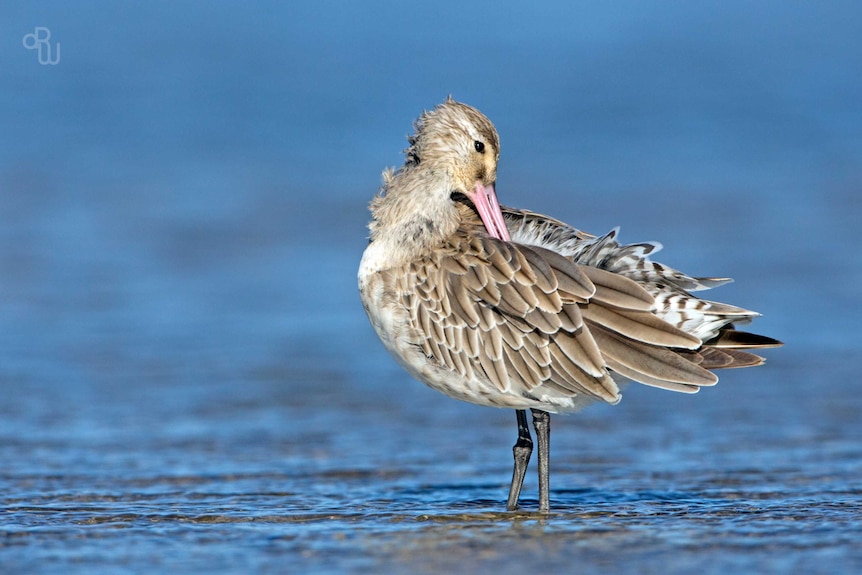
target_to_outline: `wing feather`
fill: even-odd
[[[421,350],[440,365],[469,378],[481,376],[500,393],[536,396],[537,390],[568,396],[580,394],[615,403],[622,397],[610,371],[645,384],[688,393],[718,381],[710,369],[758,365],[763,358],[734,348],[767,347],[778,342],[726,328],[708,344],[657,316],[655,296],[631,277],[598,267],[579,265],[572,259],[536,244],[508,243],[474,231],[461,229],[441,246],[410,264],[409,274],[397,275],[402,302],[407,308]],[[601,263],[600,255],[615,247],[615,232],[599,239],[579,233],[559,238],[573,245],[577,242],[604,242],[588,248],[589,257]],[[629,258],[651,252],[656,246],[650,243],[624,247]],[[745,310],[719,304],[721,313],[742,315]],[[560,222],[547,220],[538,229],[551,229]]]

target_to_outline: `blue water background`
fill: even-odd
[[[689,573],[862,571],[862,385],[859,378],[862,262],[862,12],[858,2],[544,3],[149,2],[7,2],[0,6],[0,561],[3,572],[331,572],[548,571]],[[620,224],[624,241],[661,240],[661,261],[691,273],[737,279],[709,296],[760,311],[755,330],[786,341],[763,368],[722,373],[720,385],[690,397],[632,385],[621,404],[553,420],[552,518],[536,517],[533,470],[525,487],[525,514],[502,513],[515,433],[513,414],[455,402],[408,379],[377,342],[358,301],[354,275],[366,242],[367,202],[378,188],[383,167],[400,164],[413,118],[450,95],[478,107],[494,121],[503,141],[497,188],[502,203],[545,212],[597,234]],[[61,48],[57,65],[42,65],[21,40],[40,25]]]

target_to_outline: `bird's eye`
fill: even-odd
[[[476,151],[480,153],[484,153],[485,149],[485,144],[482,142],[477,140],[475,141],[474,142],[474,147]]]

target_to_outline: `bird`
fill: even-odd
[[[662,246],[655,242],[621,244],[618,227],[603,235],[592,235],[541,213],[499,205],[495,190],[500,143],[496,128],[481,111],[451,98],[420,115],[409,138],[403,166],[384,170],[382,185],[370,204],[369,240],[358,269],[358,291],[371,325],[389,353],[413,378],[455,399],[480,405],[515,410],[518,434],[513,450],[514,466],[506,506],[515,511],[534,446],[525,411],[530,410],[538,447],[539,513],[550,513],[549,472],[550,414],[573,413],[594,402],[619,403],[621,386],[631,381],[676,392],[692,393],[718,382],[714,369],[759,366],[765,359],[749,350],[781,346],[782,341],[736,329],[760,314],[736,306],[700,298],[696,293],[732,281],[728,278],[693,277],[650,259]]]

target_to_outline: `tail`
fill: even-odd
[[[765,358],[745,350],[779,347],[784,343],[772,338],[752,333],[737,330],[730,324],[719,330],[718,335],[703,344],[701,348],[694,352],[680,352],[684,357],[706,369],[753,367],[764,364]]]

